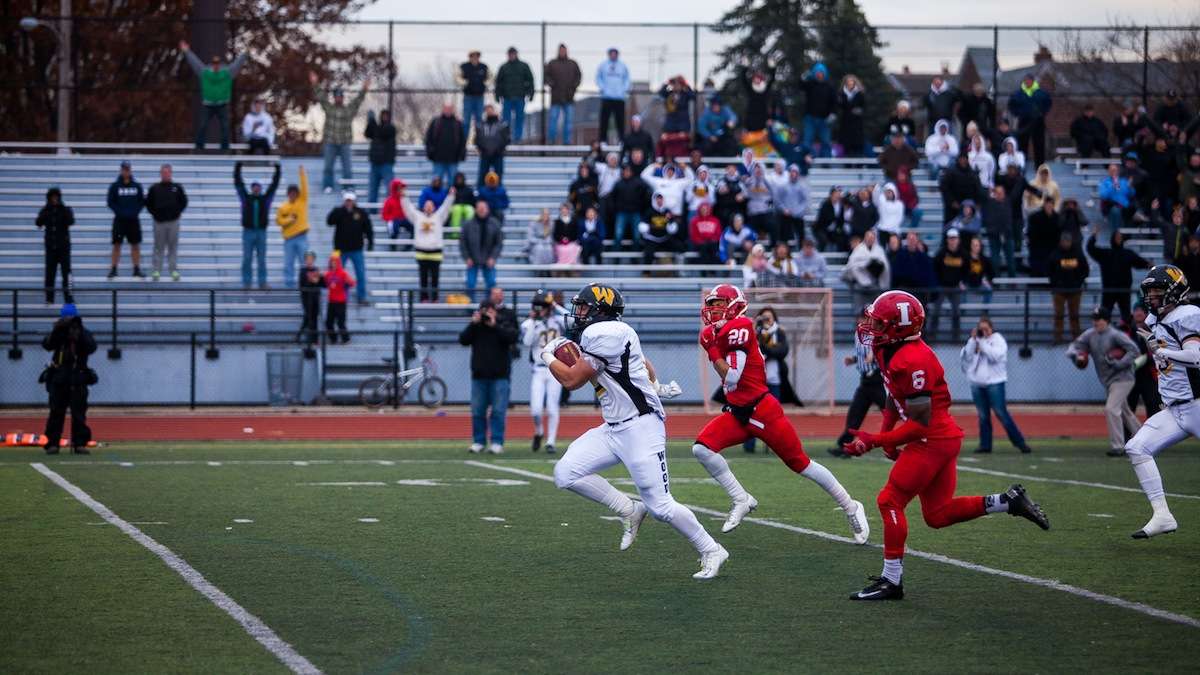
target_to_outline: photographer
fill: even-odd
[[[96,342],[91,333],[84,327],[75,305],[68,303],[63,305],[60,315],[51,332],[43,341],[43,348],[52,353],[51,362],[38,380],[46,385],[50,409],[45,428],[47,441],[44,447],[47,454],[58,454],[66,412],[69,406],[72,419],[71,445],[74,454],[90,454],[86,448],[92,434],[86,423],[88,387],[97,383],[96,372],[88,367],[88,357],[97,350]]]
[[[766,378],[766,385],[770,393],[782,403],[801,404],[792,387],[786,359],[789,352],[789,346],[786,333],[779,323],[774,309],[768,306],[761,309],[755,317],[755,329],[759,346],[763,354]],[[755,449],[755,440],[751,437],[743,445],[745,451],[752,453]]]
[[[1011,443],[1025,455],[1032,452],[1019,429],[1006,408],[1007,352],[1008,348],[1006,341],[1000,333],[996,332],[989,318],[983,316],[972,331],[969,339],[962,349],[960,355],[961,366],[971,386],[972,397],[978,413],[980,444],[975,453],[992,453],[992,429],[991,414],[995,415],[1005,430]]]
[[[488,409],[491,408],[490,425],[491,441],[487,452],[500,455],[503,451],[506,417],[510,393],[511,351],[518,339],[515,315],[511,309],[500,307],[493,300],[497,295],[503,298],[503,291],[496,287],[490,295],[472,315],[471,321],[458,337],[460,344],[471,347],[471,379],[472,442],[468,449],[472,454],[484,451],[489,424]]]

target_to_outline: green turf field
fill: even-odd
[[[1036,480],[1022,481],[1051,517],[1051,532],[1002,514],[938,531],[923,526],[916,503],[909,508],[911,548],[1002,571],[1048,579],[1191,618],[1190,626],[1016,579],[911,556],[906,565],[906,601],[863,605],[846,599],[880,569],[881,549],[828,541],[770,523],[847,535],[846,521],[824,494],[771,458],[728,451],[734,469],[761,505],[754,521],[718,538],[733,555],[717,580],[695,582],[696,554],[670,527],[649,521],[631,551],[618,552],[619,527],[602,508],[535,478],[471,464],[460,443],[340,443],[117,444],[88,457],[46,457],[38,451],[4,449],[0,459],[0,672],[284,672],[282,663],[157,557],[30,466],[40,461],[182,558],[325,672],[665,672],[932,671],[937,672],[1192,671],[1200,654],[1200,575],[1200,443],[1177,446],[1159,458],[1168,492],[1194,496],[1169,500],[1182,529],[1173,535],[1140,542],[1128,538],[1150,515],[1141,493]],[[1104,443],[1039,442],[1036,455],[963,456],[959,494],[999,491],[1015,480],[974,470],[1138,488],[1127,462],[1103,457]],[[883,532],[873,503],[890,465],[881,459],[835,460],[808,444],[869,509],[875,545]],[[671,447],[673,492],[685,504],[724,511],[727,499],[680,443]],[[485,464],[551,475],[551,462],[513,450]],[[721,523],[702,511],[700,520],[715,534]]]

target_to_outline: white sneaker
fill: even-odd
[[[490,454],[497,455],[504,453],[503,447],[501,444],[493,443],[489,446],[488,451]]]
[[[624,551],[630,548],[636,539],[641,525],[648,514],[648,510],[642,502],[634,502],[634,512],[630,517],[621,519],[622,525],[624,529],[620,544],[620,550]]]
[[[861,545],[867,543],[870,532],[869,524],[863,504],[855,499],[852,504],[853,510],[846,514],[855,543]]]
[[[1156,512],[1143,528],[1131,536],[1136,539],[1147,539],[1162,534],[1167,534],[1172,533],[1177,530],[1177,521],[1169,511]]]
[[[730,511],[721,531],[725,533],[729,532],[736,528],[746,516],[757,508],[758,504],[757,500],[751,495],[747,495],[746,499],[732,502]]]
[[[718,544],[718,548],[711,552],[702,555],[700,560],[701,564],[701,570],[692,576],[694,579],[703,580],[711,579],[717,576],[722,565],[729,557],[728,551],[723,547]]]
[[[473,454],[478,454],[483,451],[484,445],[477,443],[473,443],[469,446],[468,451]]]

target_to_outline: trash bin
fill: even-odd
[[[302,390],[303,368],[303,354],[299,352],[267,352],[267,377],[269,392],[269,405],[274,406],[285,406],[299,402]]]

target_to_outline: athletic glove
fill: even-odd
[[[543,348],[540,354],[540,357],[544,363],[548,366],[554,361],[558,360],[554,353],[561,345],[569,341],[566,337],[560,337],[546,344]]]
[[[701,332],[699,342],[701,347],[707,354],[710,361],[716,361],[724,356],[720,351],[717,342],[717,330],[715,326],[710,325],[705,327]]]
[[[879,444],[875,440],[875,435],[865,431],[854,429],[847,430],[854,438],[842,446],[843,451],[852,456],[860,456],[868,452]]]
[[[659,398],[668,399],[674,398],[682,394],[682,390],[676,381],[673,380],[665,385],[657,381],[653,383]]]

